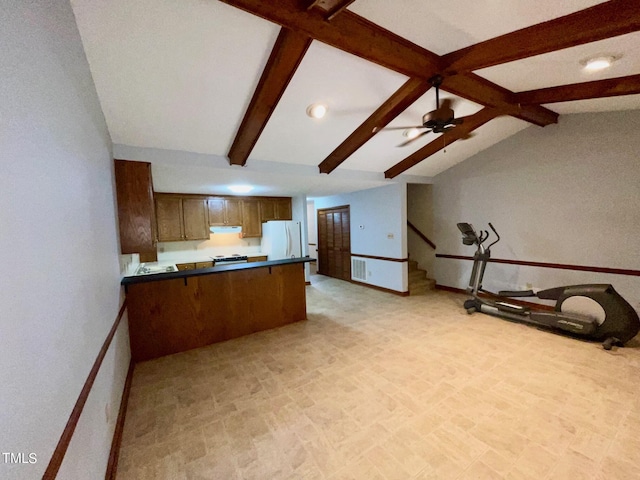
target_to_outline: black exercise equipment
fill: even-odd
[[[634,337],[640,329],[640,321],[637,313],[629,303],[615,291],[611,284],[590,284],[566,286],[542,290],[536,293],[532,290],[518,291],[501,291],[496,294],[482,289],[482,283],[487,263],[490,258],[490,248],[501,240],[492,223],[488,224],[497,239],[486,247],[482,244],[491,236],[486,230],[477,234],[472,225],[467,223],[458,223],[457,225],[463,236],[464,245],[477,245],[471,277],[467,291],[473,298],[465,301],[464,306],[469,315],[477,311],[554,330],[568,333],[575,336],[601,341],[605,350],[610,350],[613,345],[622,345]],[[578,313],[562,312],[563,303],[573,297],[586,297],[598,303],[604,312],[604,318]],[[548,300],[556,300],[554,311],[533,308],[504,301],[510,297],[535,297]],[[480,298],[480,293],[486,294],[493,298]]]

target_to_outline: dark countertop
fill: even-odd
[[[173,272],[124,277],[120,284],[125,286],[142,283],[176,279],[193,277],[203,275],[207,275],[231,271],[252,269],[291,264],[311,262],[315,259],[308,257],[299,257],[296,258],[257,262],[251,262],[222,266],[216,266],[208,268]]]

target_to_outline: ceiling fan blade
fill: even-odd
[[[415,128],[417,129],[420,128],[420,129],[425,128],[424,126],[420,125],[412,125],[414,126],[410,126],[390,127],[385,127],[380,130],[407,130]]]
[[[396,146],[398,147],[402,147],[406,146],[410,144],[419,138],[431,132],[429,131],[431,130],[425,130],[425,131],[420,133],[420,134],[415,137],[404,142]]]

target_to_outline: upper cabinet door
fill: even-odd
[[[254,237],[262,237],[262,228],[261,226],[259,202],[255,200],[242,200],[242,216],[243,220],[242,227],[242,234],[243,238]]]
[[[182,198],[175,196],[156,195],[156,214],[158,229],[158,240],[162,242],[184,240],[183,230],[182,225],[183,221],[182,216]]]
[[[279,220],[292,220],[292,213],[291,198],[280,198],[275,200],[276,218]]]
[[[276,215],[275,202],[273,199],[268,198],[264,198],[259,200],[261,222],[265,222],[276,219]]]
[[[208,209],[209,225],[214,226],[220,226],[225,225],[225,199],[221,197],[212,197],[208,199]]]
[[[242,225],[242,201],[238,199],[233,199],[229,198],[225,200],[226,218],[225,217],[226,223],[224,224],[231,226],[238,226]]]
[[[183,225],[184,240],[209,240],[209,226],[207,220],[207,201],[203,198],[182,198]]]

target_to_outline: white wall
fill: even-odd
[[[0,151],[2,160],[0,222],[0,263],[3,269],[3,285],[0,291],[0,431],[2,452],[36,454],[36,464],[7,464],[0,457],[0,479],[33,479],[42,476],[93,363],[117,315],[121,302],[111,143],[68,0],[6,0],[0,10],[0,64],[3,70],[0,85]],[[125,322],[105,361],[58,478],[103,478],[129,356],[128,336]],[[109,422],[105,419],[107,403],[111,411]]]
[[[315,199],[315,210],[347,205],[350,207],[350,226],[352,259],[358,254],[399,259],[407,258],[406,226],[407,210],[407,190],[405,184],[392,184],[387,186],[365,190],[347,194]],[[368,278],[365,283],[401,292],[408,291],[407,263],[370,259],[365,259],[367,263]]]
[[[428,238],[433,241],[433,212],[432,185],[418,184],[408,184],[407,197],[407,214],[408,220]],[[412,229],[407,228],[407,236],[408,252],[410,259],[418,262],[419,268],[427,271],[427,276],[432,279],[435,259],[435,250],[428,244],[416,233]]]
[[[434,178],[435,240],[439,253],[473,255],[473,248],[463,246],[456,222],[471,222],[477,228],[486,228],[487,222],[493,222],[503,240],[492,249],[493,257],[497,258],[640,270],[640,251],[637,247],[640,221],[640,111],[562,115],[559,124],[542,128],[530,127]],[[636,309],[640,308],[640,277],[529,267],[489,264],[484,285],[489,289],[518,288],[530,283],[535,288],[584,283],[611,283]],[[436,279],[439,284],[457,287],[466,287],[471,261],[436,259]]]
[[[308,253],[311,258],[317,259],[317,220],[315,206],[315,202],[312,200],[307,200],[307,221],[308,249]]]
[[[302,256],[308,256],[308,230],[307,207],[307,199],[305,195],[298,195],[293,197],[292,198],[292,221],[300,222],[301,244]],[[310,267],[309,263],[305,263],[305,282],[310,282]]]

